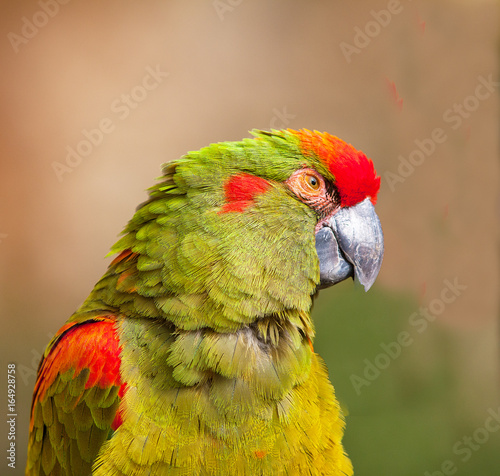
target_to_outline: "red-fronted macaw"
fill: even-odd
[[[371,160],[345,142],[324,132],[283,130],[267,132],[254,130],[252,139],[214,144],[165,165],[160,182],[149,190],[149,199],[140,206],[111,251],[117,255],[82,306],[73,314],[48,345],[40,365],[32,403],[27,475],[42,475],[352,475],[352,467],[341,443],[344,421],[322,359],[313,350],[314,329],[310,314],[313,299],[318,290],[352,276],[368,290],[379,272],[383,254],[383,234],[374,208],[380,183]]]

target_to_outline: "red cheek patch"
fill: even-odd
[[[269,188],[270,184],[265,180],[259,177],[250,174],[242,173],[230,177],[224,184],[225,199],[226,203],[218,213],[241,212],[253,204],[256,196],[266,192]]]

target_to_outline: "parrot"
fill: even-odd
[[[328,133],[308,130],[251,130],[252,138],[214,143],[162,165],[162,175],[149,190],[148,199],[137,208],[109,255],[114,257],[88,297],[51,340],[39,364],[31,408],[26,475],[176,475],[220,476],[225,475],[353,475],[352,465],[342,441],[346,420],[329,378],[327,366],[313,348],[315,331],[310,311],[318,291],[350,278],[368,291],[380,271],[384,250],[383,231],[374,207],[381,183],[371,159],[348,143]]]

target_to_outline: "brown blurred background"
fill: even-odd
[[[2,460],[0,474],[23,474],[30,402],[37,363],[49,338],[85,298],[108,264],[106,253],[160,171],[160,164],[215,141],[241,139],[253,128],[309,128],[336,134],[371,156],[383,180],[377,209],[385,231],[386,251],[383,267],[373,292],[353,295],[350,284],[325,292],[317,305],[318,351],[326,357],[338,395],[349,411],[346,445],[359,476],[434,474],[450,459],[457,475],[498,475],[498,452],[493,444],[500,431],[481,431],[489,411],[498,410],[498,223],[499,219],[498,170],[498,4],[494,1],[377,0],[357,2],[232,0],[208,1],[68,1],[65,5],[52,0],[3,2],[0,19],[0,317],[3,329],[1,351],[3,375],[8,362],[17,363],[17,463],[14,471]],[[404,330],[414,340],[383,374],[357,393],[351,376],[363,376],[367,358],[371,363]],[[412,314],[430,306],[436,317],[421,334]],[[443,304],[444,279],[465,286],[453,302]],[[345,318],[331,323],[331,308],[347,298]],[[460,452],[462,437],[469,435],[476,442],[469,458]],[[0,410],[6,416],[6,375],[1,383]],[[353,307],[361,301],[367,304],[356,314]],[[6,425],[1,444],[7,447]],[[70,149],[82,158],[68,157]],[[381,404],[372,410],[375,397]]]

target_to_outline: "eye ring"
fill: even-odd
[[[327,188],[327,183],[323,176],[315,170],[311,168],[305,168],[305,167],[294,172],[288,179],[286,183],[291,191],[300,198],[304,200],[311,200],[326,199]]]

